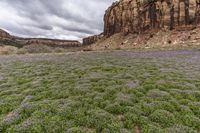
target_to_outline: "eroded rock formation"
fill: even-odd
[[[84,38],[83,39],[83,45],[89,45],[94,43],[102,38],[103,38],[103,32],[102,34],[91,36]]]
[[[61,47],[65,48],[70,47],[77,47],[81,46],[81,43],[79,41],[73,40],[66,40],[52,39],[36,38],[24,38],[13,36],[8,33],[5,31],[0,29],[0,44],[16,46],[17,47],[22,47],[28,45],[32,45],[36,44],[47,45],[53,47]]]
[[[0,38],[11,38],[11,35],[5,31],[0,29]]]
[[[104,18],[104,35],[106,36],[110,36],[116,33],[122,32],[126,35],[130,33],[139,33],[151,30],[151,29],[155,30],[165,28],[165,29],[169,29],[171,30],[178,26],[187,25],[196,25],[200,20],[200,0],[121,0],[116,2],[113,5],[107,9]]]
[[[35,45],[33,44],[45,45],[53,47],[63,47],[61,48],[70,47],[77,47],[81,46],[81,43],[75,40],[66,40],[52,39],[36,38],[16,38],[15,40],[18,42],[23,43],[25,45]]]

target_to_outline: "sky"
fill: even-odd
[[[81,38],[100,33],[103,31],[103,16],[107,8],[111,5],[114,0],[0,0],[0,28],[5,30],[11,34],[22,37],[33,37],[58,39],[77,40],[81,40]]]

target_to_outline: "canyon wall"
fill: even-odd
[[[94,43],[103,38],[103,33],[102,33],[98,35],[88,36],[90,37],[83,38],[83,45],[89,45]]]
[[[65,40],[53,39],[37,38],[25,38],[13,36],[8,33],[5,31],[0,29],[0,44],[16,46],[17,47],[22,47],[28,45],[33,45],[37,44],[41,45],[45,45],[53,47],[60,47],[64,48],[71,47],[77,47],[81,46],[81,43],[79,41],[73,40]]]
[[[200,20],[200,0],[119,0],[121,1],[114,2],[111,7],[109,7],[106,11],[104,18],[104,35],[106,36],[110,36],[116,33],[123,32],[125,36],[126,35],[130,33],[139,33],[151,30],[166,29],[172,30],[176,27],[186,25],[193,25],[195,26]]]
[[[66,40],[52,39],[36,38],[15,38],[16,41],[21,43],[25,45],[36,45],[34,44],[39,45],[37,44],[42,45],[46,45],[52,47],[60,47],[64,48],[71,47],[77,47],[81,46],[81,43],[79,41],[73,40]]]

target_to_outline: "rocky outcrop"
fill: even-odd
[[[60,47],[64,48],[71,47],[77,47],[81,46],[81,43],[79,41],[73,40],[66,40],[52,39],[36,38],[16,38],[15,40],[19,43],[21,43],[25,45],[35,45],[35,44],[39,45],[37,44],[42,45],[46,45],[52,47]]]
[[[0,44],[9,45],[11,45],[17,47],[22,47],[28,45],[33,45],[37,44],[41,45],[45,45],[53,47],[60,47],[64,48],[73,47],[80,47],[81,45],[82,44],[78,41],[74,40],[66,40],[52,39],[36,38],[24,38],[13,36],[12,36],[8,33],[5,31],[0,29]]]
[[[112,6],[107,9],[104,18],[104,35],[106,36],[110,36],[116,33],[123,32],[125,36],[126,35],[130,33],[141,33],[146,31],[163,29],[167,29],[171,30],[175,28],[176,27],[186,25],[193,25],[195,26],[200,20],[200,0],[121,0],[112,4]]]
[[[91,36],[84,38],[83,39],[83,45],[86,46],[84,45],[89,45],[94,43],[103,38],[103,32],[102,34]]]
[[[0,38],[3,39],[8,38],[6,39],[11,39],[12,38],[10,34],[5,31],[0,29]]]

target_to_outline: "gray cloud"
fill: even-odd
[[[15,35],[26,37],[42,37],[64,39],[77,39],[102,32],[103,28],[103,16],[106,9],[114,0],[50,0],[52,1],[46,0],[0,0],[0,7],[1,10],[0,15],[0,28],[6,29],[6,30]]]

